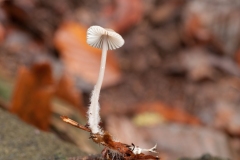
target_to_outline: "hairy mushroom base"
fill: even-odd
[[[96,133],[92,133],[91,129],[86,125],[84,126],[81,125],[77,122],[71,119],[66,116],[61,116],[61,119],[65,122],[76,127],[91,133],[89,138],[93,140],[95,143],[103,145],[105,147],[102,152],[103,159],[104,158],[108,160],[132,160],[136,159],[143,160],[159,160],[158,156],[146,155],[140,152],[138,152],[140,148],[139,147],[135,147],[134,143],[130,145],[119,142],[113,140],[112,136],[106,131],[103,131],[103,134]],[[150,152],[154,153],[158,153],[156,151],[156,146],[153,147],[153,148],[146,150],[146,149],[144,150]],[[145,149],[140,149],[143,150]]]

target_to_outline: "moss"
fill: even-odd
[[[0,97],[4,100],[8,101],[10,100],[13,88],[13,83],[9,82],[9,81],[4,79],[0,77]]]
[[[75,146],[61,141],[54,135],[50,133],[43,132],[33,127],[26,124],[13,115],[0,109],[0,143],[1,141],[0,150],[0,159],[9,160],[31,160],[50,160],[48,159],[64,160],[64,157],[84,156],[88,154],[83,152]]]

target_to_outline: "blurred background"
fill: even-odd
[[[91,154],[100,153],[102,148],[88,140],[89,134],[62,122],[59,116],[65,115],[77,121],[82,125],[86,125],[86,113],[89,103],[89,97],[97,79],[102,51],[91,47],[86,42],[86,29],[92,25],[99,25],[103,27],[110,28],[121,34],[125,40],[124,46],[119,49],[108,52],[107,64],[103,86],[100,96],[101,115],[103,128],[108,131],[119,141],[129,144],[133,143],[143,148],[149,148],[157,144],[159,153],[162,160],[170,160],[182,157],[200,157],[208,153],[214,156],[236,160],[240,159],[240,24],[240,1],[236,0],[105,0],[60,0],[56,1],[42,0],[0,0],[0,109],[5,111],[16,115],[23,121],[38,128],[39,132],[52,132],[61,139],[77,146],[83,151]]]

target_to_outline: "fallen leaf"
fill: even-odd
[[[209,46],[217,52],[215,53],[226,54],[232,56],[236,51],[239,48],[240,24],[239,14],[240,15],[239,9],[239,5],[238,1],[234,0],[229,1],[227,6],[225,2],[216,0],[209,2],[211,1],[189,1],[185,7],[184,12],[182,19],[184,20],[186,29],[185,31],[191,28],[194,30],[189,30],[199,43],[203,43]],[[184,37],[188,34],[184,33]],[[191,25],[195,25],[191,27]]]
[[[203,24],[203,23],[198,15],[194,14],[196,15],[193,15],[189,18],[186,20],[184,28],[185,33],[186,37],[189,41],[187,42],[192,43],[196,43],[192,41],[204,42],[209,41],[211,39],[211,35],[210,33]]]
[[[13,94],[12,101],[10,107],[10,112],[17,114],[21,119],[28,123],[38,127],[40,129],[45,130],[49,129],[50,118],[51,114],[51,100],[53,96],[54,92],[54,80],[52,76],[52,72],[50,64],[46,62],[33,65],[30,69],[22,66],[19,70],[19,73],[16,84]]]
[[[237,63],[239,67],[240,65],[240,48],[236,51],[235,56],[235,60]]]
[[[6,32],[4,27],[0,22],[0,44],[4,41]]]
[[[80,90],[76,89],[75,83],[74,82],[72,78],[66,74],[64,74],[59,81],[57,85],[55,95],[64,100],[70,104],[78,110],[79,110],[81,114],[85,116],[86,112],[86,110],[83,105],[82,94]]]
[[[116,0],[108,6],[106,6],[103,10],[103,17],[107,17],[106,20],[106,26],[108,26],[114,30],[121,33],[125,32],[134,25],[136,24],[142,19],[143,15],[143,11],[142,2],[138,0],[130,0],[132,1],[126,0]]]
[[[220,54],[224,54],[224,50],[223,45],[211,30],[206,26],[201,18],[198,14],[194,14],[186,18],[184,27],[183,31],[184,36],[183,37],[185,41],[188,45],[207,45],[213,47],[216,52]]]
[[[179,14],[179,10],[181,7],[181,6],[185,4],[185,1],[183,0],[170,0],[168,1],[164,1],[166,2],[162,4],[157,7],[157,9],[156,9],[151,12],[150,19],[154,24],[158,25],[162,23],[166,23],[168,21],[172,19],[177,15]]]

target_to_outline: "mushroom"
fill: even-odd
[[[120,47],[124,44],[124,40],[119,34],[114,31],[110,29],[105,29],[99,26],[91,26],[87,31],[87,43],[91,46],[95,47],[96,48],[102,49],[102,54],[100,68],[98,79],[91,96],[91,103],[88,112],[88,120],[89,126],[93,134],[94,133],[102,133],[102,132],[99,126],[100,119],[99,112],[100,109],[98,99],[99,101],[99,95],[103,80],[105,68],[107,55],[107,50],[112,50],[116,49]]]

